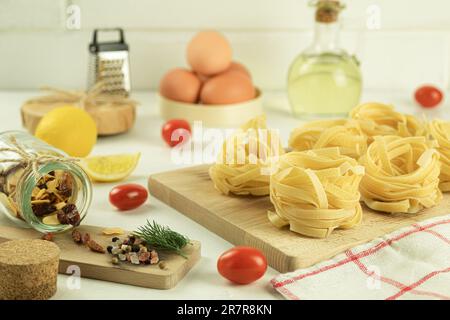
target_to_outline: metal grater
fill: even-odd
[[[102,92],[112,94],[128,96],[131,89],[129,62],[129,48],[124,39],[124,31],[120,28],[114,28],[112,29],[95,29],[93,33],[93,39],[89,46],[90,56],[90,62],[88,76],[88,88],[90,88],[100,81],[104,82]],[[119,32],[119,40],[114,42],[100,42],[96,39],[99,32]]]

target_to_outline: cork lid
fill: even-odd
[[[316,12],[315,21],[323,23],[331,23],[337,21],[339,13],[345,6],[338,0],[319,0],[313,3],[316,8]]]
[[[7,265],[32,265],[41,264],[59,257],[60,251],[59,247],[52,242],[38,239],[25,239],[23,240],[14,240],[5,242],[0,245],[0,264]]]

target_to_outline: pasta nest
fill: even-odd
[[[224,142],[216,163],[209,170],[209,174],[214,183],[216,189],[225,194],[264,196],[269,194],[270,175],[273,171],[279,156],[284,153],[277,131],[267,129],[265,116],[261,116],[251,120],[245,124],[228,138]]]
[[[276,227],[290,226],[290,230],[303,235],[318,238],[326,238],[335,228],[350,228],[360,223],[362,216],[360,201],[359,184],[364,173],[364,169],[356,160],[341,154],[338,147],[296,152],[291,152],[281,156],[278,166],[278,171],[271,176],[270,187],[270,198],[275,208],[275,212],[269,210],[268,218]]]
[[[354,108],[349,114],[351,118],[358,121],[362,130],[368,138],[368,143],[373,142],[375,136],[382,135],[397,135],[403,137],[407,137],[419,135],[423,130],[423,125],[413,116],[400,113],[395,111],[393,106],[377,103],[366,103]]]
[[[429,141],[424,137],[408,137],[404,138],[396,136],[377,136],[374,141],[369,147],[366,155],[360,159],[360,163],[365,166],[366,172],[360,184],[361,197],[367,206],[374,210],[392,213],[394,212],[415,213],[422,209],[434,206],[442,199],[442,194],[439,188],[439,178],[440,170],[439,153],[434,149],[429,147]]]
[[[433,120],[428,123],[426,129],[428,137],[437,143],[436,148],[440,155],[441,167],[440,178],[440,186],[441,191],[446,192],[450,191],[450,122],[446,121],[438,120]]]
[[[354,120],[340,119],[335,120],[323,120],[313,121],[293,130],[290,136],[289,143],[289,147],[296,151],[301,151],[313,149],[320,149],[330,147],[339,147],[341,154],[357,159],[363,155],[367,149],[367,138],[362,131],[358,122]]]

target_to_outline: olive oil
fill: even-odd
[[[361,88],[361,77],[358,66],[355,62],[354,58],[347,55],[341,55],[330,53],[324,53],[319,55],[300,55],[293,64],[289,73],[288,86],[288,95],[294,114],[300,117],[303,115],[340,115],[348,113],[348,111],[359,103]]]
[[[320,0],[315,5],[317,6],[315,35],[313,44],[296,58],[289,69],[287,91],[293,114],[298,117],[305,118],[324,117],[346,114],[359,103],[362,86],[362,80],[357,59],[340,48],[338,42],[339,31],[338,14],[342,7],[338,1]]]

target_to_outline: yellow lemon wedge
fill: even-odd
[[[94,156],[82,159],[80,162],[81,166],[93,181],[102,182],[111,182],[123,180],[133,172],[140,158],[140,153],[133,154],[123,154],[100,156]]]

